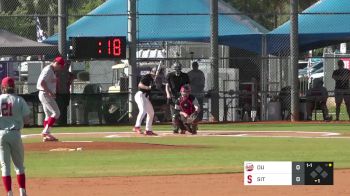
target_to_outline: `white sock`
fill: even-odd
[[[26,190],[22,188],[18,189],[20,190],[20,196],[27,196],[26,191]]]
[[[13,196],[13,194],[12,190],[8,192],[7,195],[8,196]]]

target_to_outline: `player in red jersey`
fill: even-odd
[[[198,124],[198,114],[200,110],[200,108],[197,98],[192,95],[191,94],[191,87],[187,84],[182,86],[180,90],[181,96],[176,100],[175,105],[175,120],[173,123],[181,129],[181,134],[185,134],[186,132],[187,131],[193,134],[197,134]]]

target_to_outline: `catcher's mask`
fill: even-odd
[[[182,67],[182,66],[179,62],[175,62],[173,65],[173,68],[177,75],[181,73]]]
[[[184,85],[181,87],[180,92],[182,96],[189,96],[189,95],[191,92],[191,87],[187,84],[185,85]]]

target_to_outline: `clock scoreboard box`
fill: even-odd
[[[107,37],[71,37],[70,40],[70,52],[69,50],[70,59],[78,59],[87,60],[91,59],[100,60],[98,59],[105,60],[122,59],[126,59],[126,52],[127,46],[126,48],[127,42],[125,36],[109,36]]]

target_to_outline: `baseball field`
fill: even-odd
[[[340,122],[285,123],[277,122],[255,123],[213,124],[200,124],[198,135],[173,135],[170,131],[170,125],[156,125],[154,130],[159,136],[147,136],[137,135],[131,131],[132,126],[99,126],[77,127],[54,127],[53,132],[61,141],[42,143],[40,135],[40,128],[25,128],[22,133],[25,147],[25,160],[28,195],[39,196],[61,196],[82,195],[86,196],[147,195],[151,196],[166,195],[199,195],[203,196],[224,195],[350,195],[350,135],[350,127],[347,121]],[[243,161],[333,161],[335,169],[334,185],[330,186],[243,186]],[[13,190],[17,189],[16,181],[13,177]],[[0,195],[4,195],[3,187],[0,188]]]

